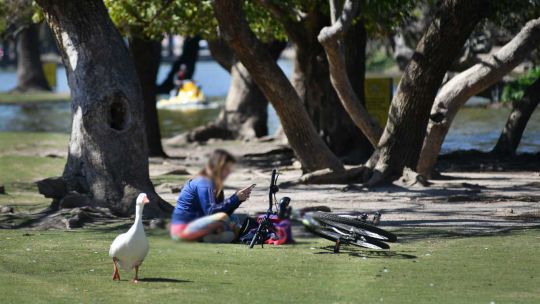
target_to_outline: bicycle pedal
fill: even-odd
[[[372,222],[374,225],[378,225],[380,224],[381,216],[382,216],[380,212],[376,212],[374,216],[373,217]]]

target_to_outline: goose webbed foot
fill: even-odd
[[[136,285],[139,281],[138,275],[139,267],[140,266],[135,266],[135,276],[132,281],[133,284],[134,282]]]
[[[117,260],[114,256],[113,258],[113,264],[114,270],[112,278],[113,281],[117,281],[116,280],[120,281],[120,277],[118,269]]]

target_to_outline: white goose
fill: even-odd
[[[146,193],[142,193],[137,197],[136,204],[135,221],[131,228],[126,232],[117,236],[111,245],[109,252],[109,256],[112,257],[114,266],[113,280],[120,280],[120,276],[118,270],[119,266],[126,271],[130,271],[135,267],[135,275],[133,282],[138,283],[138,272],[139,268],[147,254],[149,249],[148,241],[145,234],[142,219],[142,213],[145,204],[149,203]]]

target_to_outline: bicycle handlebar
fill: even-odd
[[[277,184],[278,173],[276,169],[273,169],[272,171],[270,187],[269,188],[269,209],[267,210],[271,211],[272,210],[273,202],[273,195],[279,191]]]

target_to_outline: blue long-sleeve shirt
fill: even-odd
[[[182,189],[177,201],[176,206],[172,215],[172,224],[179,224],[188,223],[198,218],[208,215],[220,212],[224,212],[230,215],[237,209],[241,202],[235,194],[228,198],[220,202],[216,201],[213,182],[210,179],[200,176],[188,181]]]

